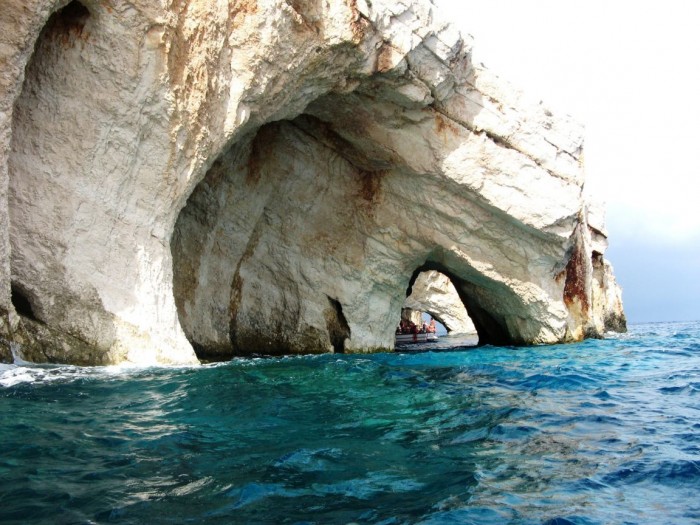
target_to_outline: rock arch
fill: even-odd
[[[20,2],[9,0],[0,13],[0,24],[17,45],[0,47],[9,88],[0,92],[0,137],[8,147],[0,163],[3,189],[0,218],[11,233],[2,238],[2,334],[21,343],[26,354],[34,341],[42,351],[25,357],[76,362],[196,362],[192,347],[212,356],[254,352],[365,351],[392,347],[393,325],[414,269],[426,264],[442,267],[464,291],[480,331],[496,342],[541,343],[575,340],[602,332],[610,319],[624,319],[608,263],[591,256],[605,251],[604,227],[589,225],[588,204],[582,197],[581,129],[534,104],[470,60],[470,43],[436,17],[432,3],[420,0],[399,7],[389,2],[286,2],[279,0],[234,3],[180,2],[167,7],[139,1],[113,7],[87,0],[71,16],[73,47],[62,50],[43,81],[36,66],[43,59],[42,24],[66,2],[32,0],[27,7],[33,17],[19,18]],[[16,313],[11,301],[12,280],[31,302],[31,310],[42,326]],[[39,40],[31,65],[32,41]]]
[[[179,217],[173,240],[176,299],[185,333],[204,357],[259,353],[304,353],[333,351],[323,314],[327,297],[333,297],[343,307],[351,335],[344,343],[347,350],[392,349],[395,322],[412,269],[437,270],[451,278],[473,318],[482,344],[532,344],[566,339],[567,309],[553,303],[546,287],[562,286],[553,270],[564,263],[569,239],[533,228],[527,215],[518,220],[482,199],[476,191],[466,191],[442,163],[474,135],[469,128],[435,111],[427,86],[416,100],[396,98],[407,77],[393,80],[380,77],[362,83],[350,94],[332,94],[316,99],[296,118],[267,124],[240,141],[215,162]],[[541,285],[535,282],[531,266],[536,259],[545,269]],[[477,246],[478,258],[462,249],[472,243]],[[541,189],[544,193],[561,182],[549,180]],[[493,155],[509,155],[500,144]],[[470,169],[485,169],[481,158]],[[571,225],[579,219],[572,208]],[[509,173],[510,184],[520,175]]]
[[[463,302],[452,282],[446,275],[434,270],[415,272],[410,283],[403,309],[408,309],[412,312],[424,313],[428,314],[442,324],[449,333],[466,334],[476,333],[476,330]]]

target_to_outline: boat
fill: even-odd
[[[395,344],[409,344],[416,343],[433,342],[438,340],[438,337],[436,333],[418,333],[414,334],[408,333],[410,334],[395,334]]]

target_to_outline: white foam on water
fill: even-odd
[[[9,345],[10,349],[13,359],[13,363],[16,365],[23,365],[32,364],[29,362],[24,360],[21,355],[19,343],[14,342],[10,342]]]
[[[193,365],[171,366],[166,365],[145,367],[141,365],[125,364],[102,366],[83,366],[51,364],[38,364],[25,361],[20,358],[15,358],[15,362],[11,364],[0,364],[0,387],[10,387],[24,383],[39,383],[70,382],[82,379],[113,380],[169,371],[194,369],[198,369],[201,365]]]
[[[0,386],[5,387],[10,387],[20,383],[33,382],[36,380],[30,372],[27,369],[13,365],[0,365]]]
[[[4,365],[0,366],[0,386],[5,387],[10,387],[24,383],[50,383],[58,381],[69,381],[84,377],[89,374],[82,371],[79,367],[69,366],[43,365],[38,365],[24,362],[26,364],[20,364]]]

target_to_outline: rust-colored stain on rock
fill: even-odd
[[[435,113],[435,128],[437,133],[443,136],[448,133],[453,134],[458,134],[459,130],[455,123],[454,123],[439,113]]]
[[[382,73],[390,71],[394,66],[394,59],[393,61],[394,50],[390,44],[384,43],[380,48],[377,55],[376,71]]]
[[[361,198],[370,203],[374,203],[377,199],[381,183],[380,177],[382,172],[370,172],[362,171],[360,174],[360,189],[358,193]]]
[[[582,314],[586,314],[589,308],[588,299],[586,291],[586,278],[585,271],[587,260],[584,252],[579,242],[577,242],[565,269],[566,277],[563,299],[567,306],[572,306],[577,300],[580,305]]]
[[[232,2],[229,5],[229,20],[231,23],[231,27],[235,27],[240,21],[248,15],[253,14],[257,12],[257,4],[256,0],[240,0],[242,1]]]

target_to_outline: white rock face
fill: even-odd
[[[411,293],[406,299],[403,306],[415,311],[427,313],[444,325],[449,332],[457,334],[467,334],[476,333],[476,329],[473,324],[457,291],[448,277],[436,271],[431,270],[419,274],[413,284]]]
[[[625,327],[619,292],[603,254],[606,242],[603,225],[588,226],[589,208],[583,196],[582,129],[566,118],[558,118],[470,60],[470,42],[440,19],[429,1],[348,0],[319,3],[305,0],[181,1],[169,5],[143,1],[112,5],[94,0],[4,0],[0,16],[0,307],[1,340],[20,342],[25,359],[82,363],[195,363],[198,356],[224,358],[235,354],[346,351],[362,352],[393,347],[393,334],[412,274],[418,270],[437,270],[451,278],[484,343],[526,344],[571,341]]]

